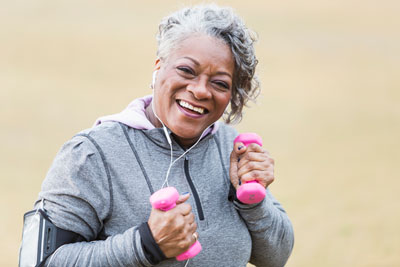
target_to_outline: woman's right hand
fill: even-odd
[[[149,227],[156,242],[167,258],[176,257],[189,249],[191,245],[195,243],[196,239],[193,235],[196,232],[197,226],[194,215],[190,204],[184,202],[188,200],[189,194],[180,196],[176,204],[178,204],[172,210],[165,211],[158,210],[153,208],[150,215],[148,222]]]

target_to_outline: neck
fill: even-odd
[[[145,108],[145,112],[146,116],[153,125],[157,128],[161,128],[162,126],[161,122],[158,120],[153,111],[152,104],[152,102],[155,100],[153,99],[151,103]]]

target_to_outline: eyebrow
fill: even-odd
[[[191,61],[197,66],[201,65],[200,64],[198,61],[190,57],[186,56],[184,57],[182,57]],[[226,75],[230,77],[232,80],[232,75],[230,73],[223,71],[218,71],[217,74],[220,75]]]

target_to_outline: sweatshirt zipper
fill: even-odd
[[[185,175],[190,187],[194,198],[198,213],[199,218],[202,222],[204,219],[204,215],[202,207],[199,196],[191,178],[189,171],[189,162],[187,158],[185,156],[184,167]]]

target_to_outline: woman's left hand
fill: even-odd
[[[274,181],[274,160],[270,157],[269,153],[260,146],[256,144],[252,143],[246,147],[243,143],[237,142],[234,146],[233,150],[230,157],[230,176],[231,182],[236,189],[240,186],[239,181],[242,183],[249,181],[256,180],[265,188]]]

